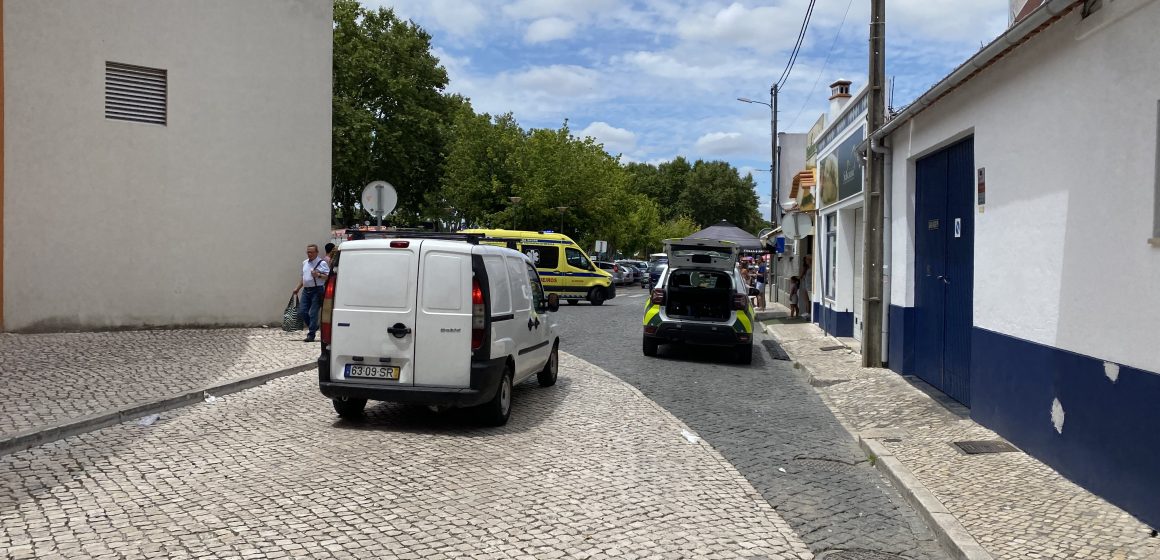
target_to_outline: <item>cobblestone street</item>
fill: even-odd
[[[789,362],[775,360],[757,343],[752,366],[730,364],[727,354],[710,350],[662,347],[659,359],[642,356],[640,333],[644,302],[642,290],[627,290],[602,308],[580,306],[566,309],[563,347],[626,380],[697,431],[734,464],[791,525],[815,553],[831,550],[874,551],[919,559],[934,559],[946,557],[929,529],[868,462],[868,458],[825,405],[801,370],[795,370]]]
[[[195,390],[214,383],[312,361],[317,355],[317,346],[302,343],[302,332],[287,333],[276,328],[130,331],[24,335],[0,334],[0,366],[5,382],[0,384],[0,437],[58,421],[80,417],[112,408],[165,397],[179,391]]]
[[[0,556],[8,558],[451,558],[702,558],[807,559],[813,557],[791,529],[743,476],[706,442],[686,440],[683,424],[627,384],[580,360],[564,355],[558,386],[542,389],[529,382],[516,388],[511,423],[500,429],[480,429],[466,411],[433,413],[421,408],[374,404],[365,423],[338,422],[327,400],[317,393],[315,372],[296,374],[217,401],[166,413],[153,426],[126,423],[0,458]]]

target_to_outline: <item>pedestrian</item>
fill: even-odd
[[[764,277],[759,274],[755,276],[756,302],[756,307],[760,310],[765,310],[765,297],[764,293],[765,289],[765,284]]]
[[[334,243],[326,243],[324,247],[325,256],[323,257],[325,261],[328,268],[332,266],[332,260],[336,246]]]
[[[319,316],[324,288],[330,269],[325,259],[320,257],[317,245],[311,244],[306,247],[307,259],[303,261],[299,282],[293,291],[293,295],[302,291],[299,312],[308,329],[308,333],[303,342],[313,342],[319,326]]]
[[[790,281],[789,295],[790,311],[789,315],[792,319],[798,317],[800,312],[798,306],[800,281],[797,276],[791,276]]]

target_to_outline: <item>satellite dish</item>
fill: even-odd
[[[785,216],[782,225],[783,232],[787,238],[795,240],[801,239],[813,233],[813,226],[811,221],[809,215],[802,213],[793,213]]]
[[[361,200],[362,206],[371,214],[380,218],[385,215],[389,214],[395,209],[398,199],[396,189],[389,183],[385,181],[374,181],[366,185],[362,193]]]

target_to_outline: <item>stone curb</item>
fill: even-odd
[[[873,464],[898,490],[903,497],[922,517],[946,551],[956,560],[995,560],[926,487],[879,441],[852,432],[849,426],[842,423],[868,455],[874,458]],[[794,364],[808,374],[810,384],[815,387],[828,385],[836,381],[846,381],[850,378],[819,376],[804,363],[794,360]],[[763,323],[762,330],[765,335],[774,336],[771,327]]]
[[[957,560],[993,560],[993,558],[926,487],[881,442],[875,439],[858,436],[859,445],[873,459],[873,463],[919,513],[936,534],[941,544]]]
[[[177,393],[156,400],[140,402],[79,417],[70,418],[16,433],[0,439],[0,456],[11,454],[54,441],[104,428],[142,417],[186,406],[203,401],[207,394],[219,396],[237,392],[260,385],[273,379],[295,374],[317,367],[315,361],[305,363],[240,378],[190,391]]]

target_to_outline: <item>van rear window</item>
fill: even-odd
[[[360,250],[343,252],[341,273],[337,276],[336,299],[336,307],[352,308],[410,309],[414,296],[411,282],[414,277],[412,264],[414,256],[411,251],[387,250]]]
[[[522,247],[523,252],[530,257],[537,269],[556,269],[559,264],[559,255],[560,247],[551,245],[538,245],[525,243]]]

